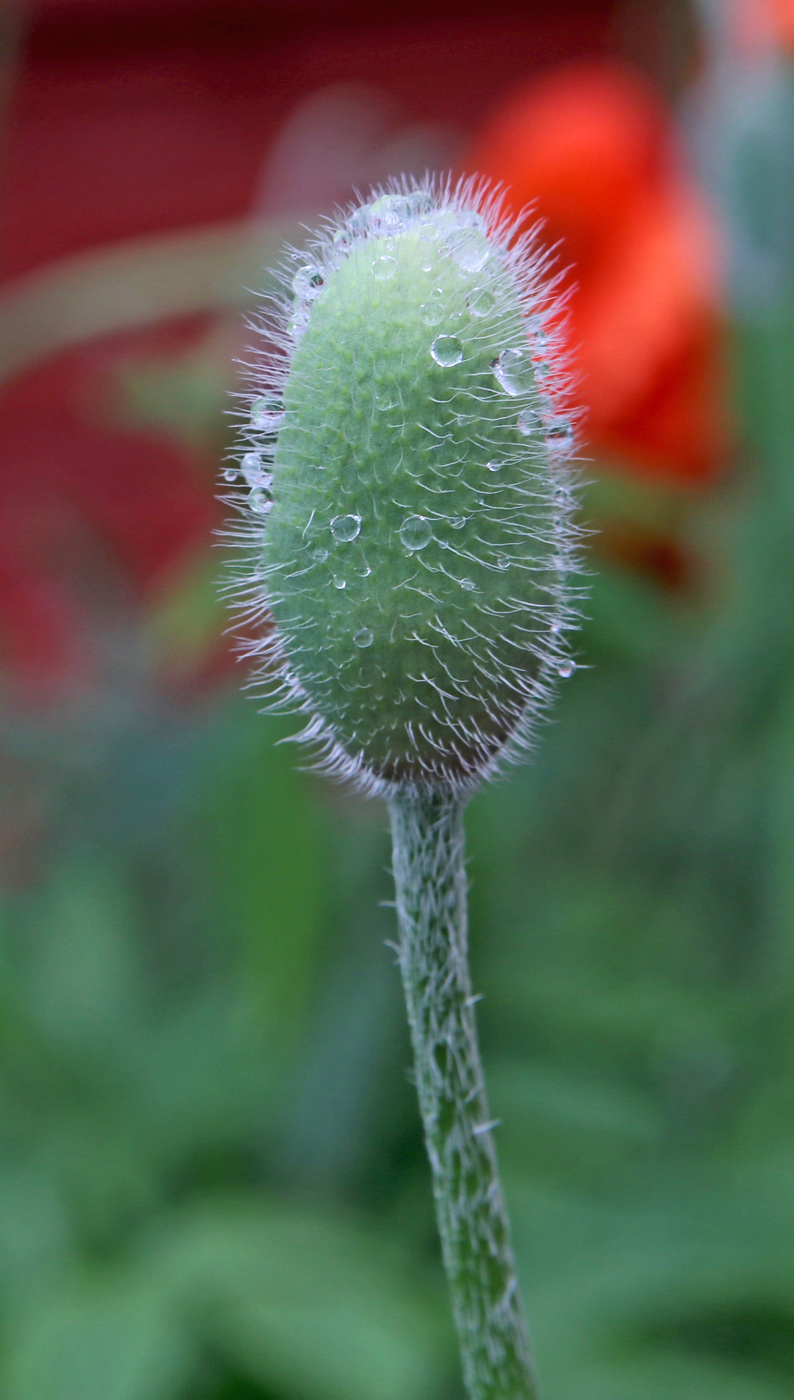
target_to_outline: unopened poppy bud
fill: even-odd
[[[287,294],[264,331],[278,347],[257,370],[242,460],[245,563],[239,579],[254,616],[274,619],[252,651],[278,705],[300,710],[309,718],[301,736],[318,746],[327,768],[370,791],[389,792],[395,784],[441,784],[463,791],[528,740],[556,679],[574,671],[565,636],[573,620],[569,583],[575,546],[570,468],[576,438],[550,316],[552,305],[546,265],[529,236],[511,242],[513,230],[499,222],[497,201],[469,182],[456,187],[406,184],[355,208],[316,239],[309,253],[291,255]]]

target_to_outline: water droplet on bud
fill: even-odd
[[[373,639],[373,631],[367,627],[363,627],[354,634],[353,640],[355,645],[360,648],[365,648],[371,646]]]
[[[379,198],[369,209],[370,226],[375,233],[399,232],[402,222],[408,219],[412,211],[408,197],[401,195],[386,195]]]
[[[496,378],[504,390],[513,397],[529,391],[533,387],[534,379],[533,365],[529,349],[512,348],[503,351],[492,361],[491,368]]]
[[[566,419],[560,419],[548,424],[546,431],[546,445],[552,457],[558,460],[562,460],[569,456],[573,450],[574,444],[574,433],[571,423]]]
[[[423,517],[415,515],[407,518],[401,527],[399,533],[401,542],[406,550],[412,553],[424,549],[431,540],[433,532],[430,522]]]
[[[571,658],[566,658],[558,663],[556,668],[558,675],[562,678],[567,679],[573,675],[576,669],[576,664]]]
[[[260,484],[263,473],[263,460],[259,453],[249,452],[244,455],[241,461],[241,471],[244,478],[248,485],[252,488]]]
[[[377,280],[382,281],[390,280],[394,277],[397,265],[396,259],[390,256],[383,256],[378,258],[373,262],[372,267],[373,274]]]
[[[455,336],[442,335],[435,339],[430,348],[431,357],[442,367],[451,367],[461,362],[463,358],[463,347],[461,341]]]
[[[453,231],[447,235],[447,245],[453,258],[463,270],[471,272],[479,271],[483,267],[490,257],[490,252],[487,241],[483,234],[474,228],[467,228]]]
[[[260,486],[251,491],[248,498],[248,502],[251,509],[258,514],[266,515],[272,507],[273,499],[272,492],[266,487]]]
[[[410,214],[416,217],[427,213],[432,210],[433,204],[433,200],[431,194],[426,190],[415,190],[407,194],[404,198],[409,210]]]
[[[283,424],[286,416],[282,406],[278,401],[265,397],[261,397],[252,402],[250,419],[252,427],[258,431],[269,433],[275,433]]]
[[[347,226],[350,232],[355,236],[363,237],[368,233],[370,226],[370,207],[366,205],[355,210],[349,217]]]
[[[419,309],[420,318],[427,326],[432,327],[437,325],[442,321],[444,313],[443,307],[440,301],[431,299],[431,300],[421,305]]]
[[[525,437],[529,437],[538,432],[542,426],[540,415],[535,409],[527,408],[518,415],[517,426],[520,433]]]
[[[312,301],[319,293],[325,284],[325,277],[320,268],[314,265],[307,265],[297,271],[292,282],[292,287],[294,295],[304,301]]]
[[[361,527],[361,517],[354,514],[336,516],[331,522],[331,533],[338,542],[349,542],[353,540],[359,535]]]
[[[471,291],[467,297],[467,306],[472,316],[479,318],[486,316],[493,308],[495,304],[495,299],[491,291],[486,287],[477,287]]]

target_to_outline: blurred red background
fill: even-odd
[[[214,498],[232,360],[242,344],[240,311],[284,233],[389,173],[478,169],[505,184],[512,205],[534,200],[563,266],[572,265],[571,342],[586,404],[588,450],[612,468],[671,483],[703,483],[717,471],[726,445],[719,394],[717,289],[707,213],[682,169],[661,87],[670,72],[641,75],[643,31],[654,27],[653,6],[606,3],[521,4],[435,3],[330,4],[218,3],[199,0],[42,0],[7,12],[0,315],[4,324],[0,395],[0,640],[12,689],[41,699],[94,683],[107,665],[107,635],[202,556],[219,513]],[[679,70],[693,60],[683,42]]]

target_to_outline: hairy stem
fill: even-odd
[[[397,908],[400,933],[399,959],[406,996],[415,1059],[418,1094],[433,1177],[437,1217],[468,1394],[472,1400],[537,1400],[506,1212],[491,1132],[478,1045],[467,955],[466,877],[464,864],[463,801],[458,798],[406,786],[390,801]]]

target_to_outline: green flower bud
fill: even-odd
[[[326,768],[371,791],[388,792],[394,784],[439,784],[463,790],[528,741],[557,679],[574,671],[565,638],[574,618],[569,584],[575,553],[570,462],[575,446],[574,420],[564,406],[566,380],[550,319],[554,306],[545,262],[529,236],[517,239],[498,217],[498,202],[470,182],[456,187],[406,184],[353,209],[305,252],[291,255],[287,295],[262,331],[277,348],[257,367],[241,469],[248,490],[241,504],[245,558],[239,585],[256,620],[272,619],[252,651],[277,706],[295,708],[309,717],[300,737],[319,745]]]

